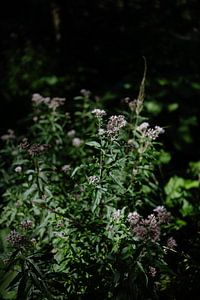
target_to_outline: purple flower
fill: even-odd
[[[148,231],[146,227],[144,225],[138,224],[133,228],[133,233],[134,233],[137,238],[138,236],[138,238],[143,240],[147,238]]]
[[[177,246],[177,244],[176,240],[172,237],[170,237],[167,241],[167,247],[170,249],[174,250]]]
[[[156,275],[157,271],[155,267],[149,266],[149,274],[153,279]]]
[[[159,126],[155,126],[153,130],[153,128],[150,128],[146,131],[145,136],[147,137],[151,140],[156,140],[154,139],[158,138],[159,135],[165,132],[164,129]]]
[[[73,138],[75,135],[76,131],[73,129],[71,129],[71,130],[67,132],[67,136],[71,138]]]
[[[157,218],[159,223],[161,224],[165,224],[169,222],[171,218],[171,214],[168,212],[164,206],[157,206],[153,211],[157,214]]]
[[[152,241],[156,241],[160,239],[160,227],[158,223],[154,214],[152,214],[148,216],[144,221],[144,223],[148,229],[149,235],[152,240]]]
[[[21,166],[17,166],[15,169],[16,174],[17,173],[21,173],[22,171],[22,167]]]
[[[26,230],[30,229],[31,227],[32,229],[33,223],[31,220],[26,220],[21,222],[21,227]]]
[[[134,225],[138,224],[138,223],[140,220],[140,215],[136,212],[132,212],[131,214],[131,211],[128,215],[128,223],[129,221],[130,225]]]
[[[106,112],[103,110],[98,109],[94,109],[92,112],[92,114],[94,114],[97,118],[101,118],[106,115]]]
[[[140,239],[145,240],[149,239],[154,242],[158,241],[160,238],[160,226],[154,214],[149,215],[146,219],[142,219],[140,215],[136,212],[132,212],[134,213],[129,213],[128,217],[128,221],[130,224],[134,235]]]
[[[73,137],[72,144],[73,146],[77,148],[80,147],[83,142],[80,138],[76,137],[74,139]]]
[[[27,240],[26,237],[16,232],[16,230],[12,230],[14,231],[11,231],[9,235],[7,237],[7,241],[11,243],[12,245],[12,246],[16,247],[20,247],[25,245],[27,244]]]
[[[121,210],[119,209],[117,210],[116,210],[112,213],[112,217],[114,220],[118,220],[120,218],[121,214]]]
[[[109,135],[112,139],[113,138],[118,134],[119,130],[125,126],[126,126],[127,123],[124,116],[123,115],[119,115],[117,116],[112,116],[110,117],[108,122],[107,125],[107,131],[108,137]]]
[[[142,131],[147,131],[145,130],[149,127],[149,123],[148,122],[144,122],[137,127],[138,130],[144,132]]]

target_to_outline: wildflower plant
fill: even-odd
[[[143,299],[152,299],[158,296],[161,285],[160,278],[171,272],[168,267],[166,258],[168,251],[176,251],[177,244],[170,231],[171,214],[164,207],[160,196],[161,192],[155,173],[157,166],[156,159],[159,154],[157,139],[165,131],[159,126],[152,127],[141,115],[144,98],[145,73],[137,100],[125,100],[128,104],[125,114],[106,111],[101,107],[100,101],[92,101],[90,91],[81,90],[81,96],[75,98],[74,112],[70,115],[63,110],[65,99],[44,97],[35,93],[32,98],[33,113],[30,117],[32,123],[26,135],[18,138],[11,130],[1,138],[5,145],[0,154],[4,164],[1,169],[3,175],[1,181],[2,196],[1,233],[2,262],[1,272],[3,280],[0,286],[0,295],[6,299],[33,299],[37,294],[37,299],[91,299],[95,296],[99,299]],[[7,274],[13,274],[8,279]]]

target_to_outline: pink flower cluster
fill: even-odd
[[[154,242],[158,241],[160,239],[161,229],[161,225],[164,224],[168,223],[170,219],[170,213],[162,206],[158,206],[158,207],[154,209],[155,215],[154,213],[149,215],[145,219],[143,218],[136,212],[129,213],[128,217],[128,221],[131,227],[133,234],[138,238],[144,240],[151,240]]]
[[[169,223],[170,219],[171,219],[171,215],[166,209],[164,206],[158,206],[153,210],[157,215],[158,223],[161,224],[165,224]]]
[[[176,240],[172,237],[170,237],[167,241],[167,248],[171,249],[169,250],[173,250],[177,247],[177,243]]]
[[[19,247],[23,246],[27,244],[27,240],[25,236],[22,235],[17,232],[15,231],[17,230],[13,230],[13,232],[12,230],[8,236],[7,235],[7,240],[11,245],[15,247]]]
[[[36,106],[42,104],[42,103],[46,105],[51,109],[56,110],[57,107],[59,107],[64,104],[64,103],[66,99],[64,98],[59,98],[57,97],[50,99],[50,97],[46,97],[46,98],[37,93],[36,93],[32,95],[32,101]]]
[[[138,126],[137,129],[138,130],[141,132],[143,136],[149,138],[150,140],[154,140],[158,138],[159,135],[165,132],[163,128],[159,126],[155,126],[154,128],[149,128],[149,124],[148,122],[144,122]]]
[[[31,227],[32,229],[33,223],[31,220],[25,220],[21,222],[21,227],[26,230],[30,229]]]
[[[106,112],[103,110],[99,109],[95,109],[92,111],[92,115],[93,113],[97,118],[101,118],[106,115]]]
[[[123,115],[120,115],[116,116],[112,116],[110,117],[108,122],[107,125],[107,132],[108,136],[111,136],[109,137],[114,138],[118,133],[121,128],[125,127],[127,123],[124,116]]]
[[[13,130],[12,129],[8,129],[7,134],[5,134],[1,136],[1,140],[5,141],[15,139],[15,134]]]

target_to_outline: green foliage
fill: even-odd
[[[166,197],[167,195],[166,202],[167,206],[172,207],[178,207],[180,212],[182,216],[188,216],[194,214],[195,210],[195,205],[197,209],[198,203],[193,202],[191,203],[188,201],[193,198],[191,193],[194,189],[199,189],[199,182],[198,180],[190,179],[185,179],[181,177],[175,176],[170,178],[169,182],[166,184],[165,189]]]
[[[30,118],[32,122],[25,137],[16,137],[12,131],[1,137],[6,146],[1,150],[2,165],[1,170],[2,176],[0,182],[3,194],[1,221],[1,276],[0,295],[5,299],[90,299],[94,297],[98,299],[155,299],[164,287],[166,281],[173,273],[167,262],[168,253],[175,252],[176,242],[171,238],[170,215],[162,205],[162,191],[156,176],[159,167],[170,160],[170,155],[163,150],[159,150],[161,145],[155,141],[164,130],[159,126],[151,127],[140,114],[143,108],[144,94],[144,76],[137,101],[128,101],[128,110],[122,115],[112,115],[107,117],[99,101],[92,101],[90,91],[82,90],[80,96],[75,98],[75,110],[73,116],[63,112],[60,107],[65,101],[61,98],[45,98],[38,94],[33,95],[33,112]],[[182,200],[182,190],[187,191],[197,186],[195,181],[185,180],[174,176],[166,186],[167,199],[166,204],[171,208],[175,203],[182,203],[182,214],[189,214],[191,210],[186,198]]]

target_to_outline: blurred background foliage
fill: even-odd
[[[200,46],[199,13],[200,5],[198,0],[178,0],[174,1],[142,0],[122,0],[114,1],[110,0],[90,1],[35,0],[15,2],[8,0],[0,13],[1,43],[0,54],[0,66],[1,132],[5,131],[6,128],[20,126],[17,122],[25,117],[30,109],[30,99],[32,94],[37,92],[45,95],[67,97],[67,104],[69,111],[73,105],[71,99],[83,88],[90,89],[104,102],[108,109],[123,108],[120,100],[124,97],[136,98],[144,67],[142,56],[146,57],[148,68],[148,73],[146,85],[146,114],[154,117],[154,122],[164,126],[167,132],[165,139],[166,150],[170,151],[172,158],[169,167],[169,178],[176,167],[179,174],[187,168],[189,161],[196,161],[198,157],[199,134],[198,129],[199,103],[200,90],[199,71],[200,64],[199,55]]]

